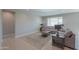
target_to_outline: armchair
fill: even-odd
[[[65,34],[65,46],[72,48],[75,48],[75,34],[72,33],[72,31],[68,32]]]

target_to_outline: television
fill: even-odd
[[[55,25],[55,29],[59,30],[60,28],[61,30],[61,25]]]

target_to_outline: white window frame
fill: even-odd
[[[47,26],[51,26],[63,24],[63,17],[48,17],[47,20]],[[53,24],[52,25],[52,21],[51,19],[57,19],[58,20],[57,23]],[[62,23],[59,22],[60,18],[62,22]],[[53,20],[54,21],[56,20]]]

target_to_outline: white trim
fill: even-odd
[[[18,35],[15,35],[15,38],[19,38],[25,36],[30,35],[39,31],[34,31],[36,32],[26,33]]]

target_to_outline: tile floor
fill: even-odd
[[[25,36],[18,38],[13,38],[12,36],[4,38],[3,40],[2,47],[3,47],[2,50],[61,50],[63,49],[53,46],[52,45],[52,37],[51,36],[44,38],[46,37],[41,37],[41,33],[35,33],[27,36]],[[64,50],[72,50],[66,47],[64,47]]]

